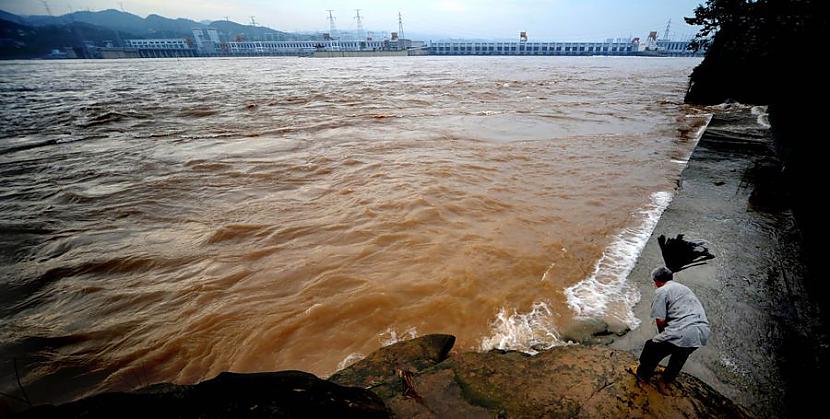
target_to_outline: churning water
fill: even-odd
[[[417,335],[441,332],[457,335],[459,350],[510,348],[526,350],[560,343],[559,331],[576,315],[613,319],[635,325],[630,306],[639,298],[624,278],[666,204],[705,118],[681,103],[689,72],[700,60],[596,57],[403,57],[397,58],[311,59],[288,58],[28,62],[0,63],[0,378],[0,391],[15,392],[14,365],[34,402],[61,401],[90,392],[127,389],[162,381],[193,383],[225,371],[304,370],[325,376],[385,344]]]

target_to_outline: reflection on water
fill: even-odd
[[[302,369],[324,376],[386,343],[416,335],[441,332],[457,335],[459,349],[556,343],[556,330],[573,316],[564,290],[591,276],[603,252],[628,229],[641,225],[654,193],[671,191],[686,158],[701,118],[686,118],[695,111],[680,104],[694,59],[523,57],[405,57],[366,59],[222,59],[42,62],[0,63],[0,230],[0,315],[1,391],[14,392],[12,359],[17,359],[30,396],[37,402],[64,400],[87,392],[131,388],[161,381],[192,383],[226,371]],[[542,313],[504,336],[503,326],[512,313]],[[621,288],[604,314],[611,317],[627,291]]]

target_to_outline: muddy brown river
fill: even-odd
[[[2,62],[0,73],[0,392],[16,393],[14,366],[34,403],[62,401],[94,392],[130,389],[157,382],[193,383],[226,371],[242,372],[299,369],[325,376],[384,345],[407,337],[440,332],[458,336],[458,350],[517,349],[527,351],[563,343],[559,332],[577,315],[637,326],[631,308],[641,296],[624,280],[670,197],[706,117],[682,104],[689,73],[700,59],[610,57],[381,57],[329,59],[288,58]]]

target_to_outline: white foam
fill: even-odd
[[[641,220],[637,226],[624,229],[617,235],[596,264],[591,275],[577,284],[565,290],[568,303],[571,308],[578,316],[595,317],[606,315],[606,309],[610,304],[617,303],[623,308],[619,320],[634,329],[640,322],[633,314],[633,306],[641,299],[637,289],[627,284],[626,280],[662,214],[669,204],[673,196],[671,192],[656,192],[651,195],[651,204],[640,212]],[[502,307],[496,318],[491,324],[491,334],[482,339],[478,349],[485,351],[494,349],[515,350],[535,355],[539,351],[570,343],[562,340],[557,330],[556,321],[558,314],[554,312],[546,301],[536,301],[529,312],[520,312]],[[550,268],[542,276],[543,281],[548,279]]]
[[[388,346],[396,343],[402,341],[413,339],[417,337],[417,331],[415,327],[411,327],[400,334],[395,328],[388,328],[385,332],[378,334],[378,339],[382,346]],[[349,366],[354,363],[359,361],[366,357],[365,355],[356,352],[349,355],[340,362],[337,367],[338,371]]]
[[[378,335],[381,345],[385,347],[396,343],[400,341],[408,340],[413,339],[417,336],[417,331],[415,327],[411,327],[401,334],[400,334],[393,328],[388,328],[385,332]]]
[[[554,320],[556,315],[550,308],[547,302],[539,301],[534,303],[531,311],[524,313],[518,313],[515,309],[509,314],[507,308],[501,308],[496,318],[492,324],[492,334],[481,341],[479,349],[484,352],[493,349],[510,350],[516,350],[531,354],[535,354],[540,350],[546,349],[563,344],[558,334]]]
[[[639,211],[641,218],[638,225],[622,230],[603,253],[589,277],[564,291],[570,308],[580,317],[599,317],[609,315],[606,310],[611,303],[621,308],[612,314],[632,329],[637,327],[640,322],[633,313],[633,307],[640,301],[640,292],[626,281],[659,220],[673,198],[673,193],[668,191],[651,193],[649,206]],[[491,335],[482,339],[479,349],[485,351],[494,349],[513,350],[534,354],[541,350],[568,344],[559,337],[555,321],[558,314],[551,310],[547,302],[537,300],[529,312],[519,313],[514,308],[510,314],[503,306],[491,326]],[[687,115],[688,118],[704,118],[705,122],[699,127],[695,135],[695,142],[700,141],[714,114],[707,113],[698,115]],[[546,281],[556,263],[552,263],[540,279]],[[688,164],[687,160],[671,160],[679,164]]]
[[[364,354],[358,353],[353,353],[345,357],[339,364],[338,362],[337,371],[339,371],[365,358]]]
[[[751,108],[751,114],[757,116],[757,124],[766,129],[770,129],[771,125],[768,118],[767,106],[755,106]]]
[[[635,328],[640,324],[633,312],[633,307],[640,299],[639,291],[625,281],[634,267],[641,252],[650,237],[662,214],[668,206],[673,196],[671,192],[662,191],[651,194],[651,204],[640,212],[642,219],[638,225],[625,229],[616,235],[610,246],[606,249],[589,277],[565,290],[568,304],[577,316],[590,317],[599,317],[605,315],[608,306],[612,304],[621,306],[621,312],[614,313],[615,317],[630,327]]]

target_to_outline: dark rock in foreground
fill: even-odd
[[[105,393],[58,406],[39,406],[24,413],[21,417],[30,418],[118,418],[131,417],[154,418],[224,418],[329,417],[385,418],[389,416],[383,402],[372,392],[358,388],[343,387],[302,371],[283,371],[279,372],[243,374],[225,372],[213,379],[191,386],[183,386],[168,384],[155,385],[133,393]]]

